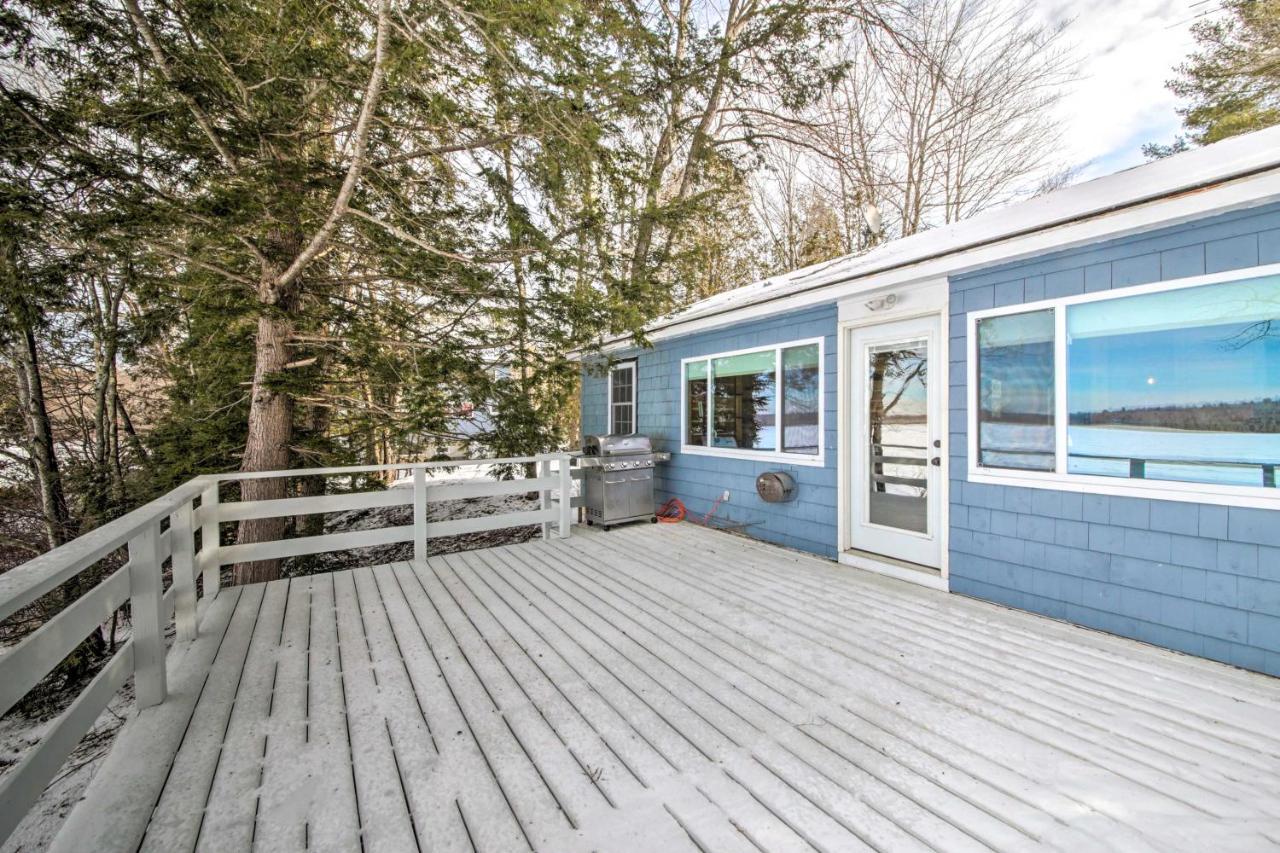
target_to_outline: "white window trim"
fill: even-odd
[[[1130,479],[1067,473],[1066,327],[1066,308],[1073,305],[1262,277],[1280,274],[1280,263],[1242,269],[1006,306],[969,312],[966,325],[967,428],[968,482],[1035,488],[1049,488],[1064,491],[1212,504],[1280,509],[1280,488],[1207,484],[1165,480]],[[978,462],[978,395],[977,324],[979,320],[1046,309],[1055,310],[1055,376],[1054,401],[1056,462],[1054,471],[1029,471],[981,466]]]
[[[615,405],[612,398],[613,378],[615,371],[628,369],[631,373],[632,386],[631,413],[632,430],[629,434],[635,434],[638,428],[637,417],[638,410],[637,403],[638,398],[636,360],[618,362],[611,366],[608,372],[607,395],[607,403],[608,415],[607,422],[609,434],[614,434],[614,415]]]
[[[714,456],[753,461],[781,463],[804,466],[821,467],[825,465],[825,436],[826,416],[825,407],[826,373],[824,337],[816,337],[768,345],[758,346],[685,358],[681,360],[679,376],[680,392],[680,452],[692,455]],[[773,350],[775,355],[775,386],[778,390],[777,436],[780,443],[783,435],[781,405],[783,398],[781,351],[787,348],[818,345],[819,380],[818,395],[819,402],[818,419],[818,454],[789,453],[778,450],[751,450],[736,448],[712,447],[709,443],[714,413],[708,404],[708,446],[687,445],[688,425],[688,409],[686,367],[689,363],[706,362],[710,381],[710,361],[715,359]],[[710,401],[711,385],[709,380],[708,393]]]

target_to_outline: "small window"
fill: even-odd
[[[1023,307],[980,312],[974,315],[971,339],[976,404],[971,414],[971,474],[998,476],[1001,468],[1037,472],[1007,475],[1063,483],[1076,482],[1105,490],[1118,480],[1113,493],[1130,494],[1146,489],[1186,500],[1212,498],[1225,504],[1246,488],[1268,501],[1276,497],[1280,464],[1280,274],[1261,275],[1249,277],[1229,273],[1139,287],[1127,292],[1074,296]]]
[[[744,449],[776,449],[776,352],[770,350],[712,359],[713,391],[713,445],[717,447]]]
[[[635,432],[635,361],[613,366],[609,376],[609,433],[614,434],[630,434]]]
[[[686,409],[686,431],[684,443],[688,445],[705,446],[707,441],[708,389],[708,365],[706,361],[701,360],[687,363],[685,367]]]
[[[756,458],[773,458],[805,464],[822,464],[822,349],[820,341],[808,341],[684,360],[683,367],[683,446],[688,452]]]
[[[980,464],[985,466],[1034,470],[1055,470],[1054,399],[1054,313],[1051,309],[986,318],[977,323],[979,379],[978,442]]]
[[[820,409],[821,400],[819,396],[820,376],[819,348],[816,343],[784,349],[782,353],[783,397],[783,425],[782,448],[784,452],[816,455],[819,451],[821,437],[819,433]]]

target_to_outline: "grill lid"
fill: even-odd
[[[609,435],[589,435],[584,438],[583,449],[584,454],[588,456],[613,456],[646,454],[653,451],[649,437],[645,435],[629,434],[611,434]]]

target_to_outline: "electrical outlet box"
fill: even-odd
[[[730,493],[728,490],[724,490],[721,496],[721,502],[730,502]]]

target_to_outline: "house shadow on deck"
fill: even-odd
[[[132,719],[55,843],[57,849],[587,850],[994,849],[1260,849],[1280,842],[1280,681],[1011,610],[862,573],[750,540],[685,524],[621,528],[605,534],[579,527],[568,537],[222,590],[204,613],[197,639],[169,656],[169,698]]]

